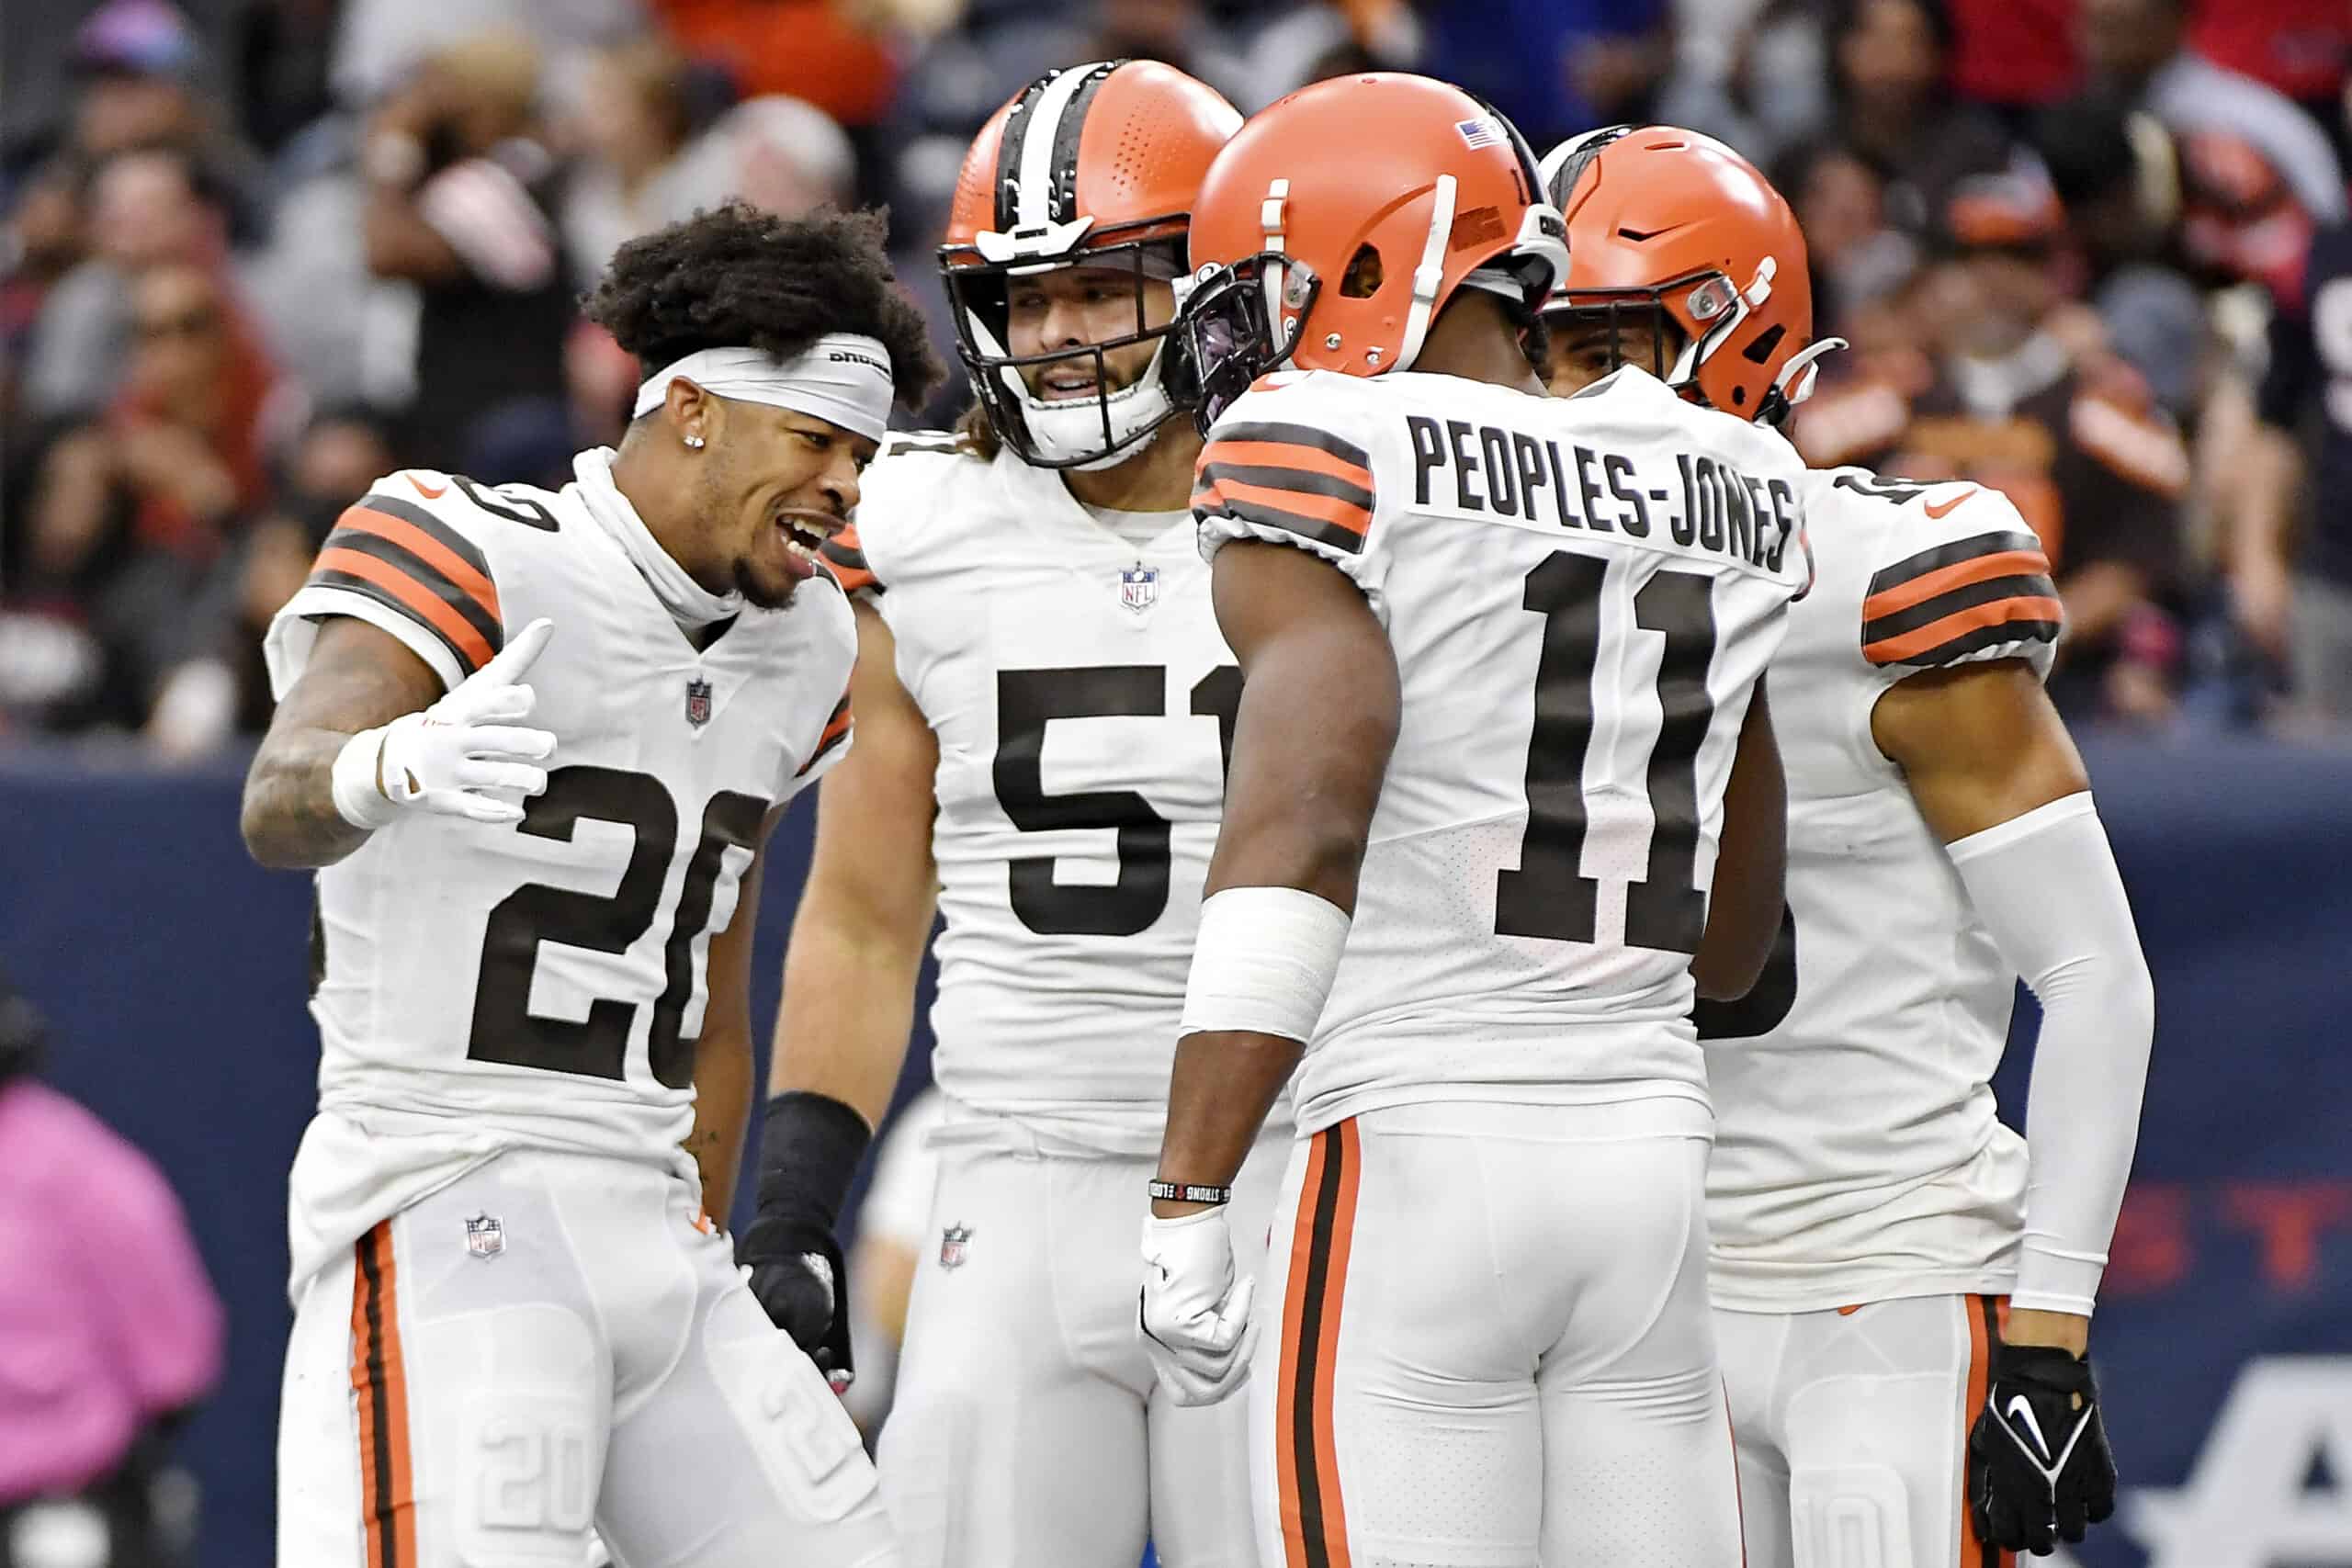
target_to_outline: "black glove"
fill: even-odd
[[[763,1131],[756,1214],[739,1242],[739,1260],[752,1268],[751,1290],[773,1322],[807,1352],[838,1393],[854,1382],[845,1260],[833,1234],[839,1213],[872,1134],[856,1110],[818,1092],[789,1091],[769,1101]]]
[[[2089,1525],[2104,1521],[2114,1512],[2117,1472],[2098,1407],[2096,1386],[2088,1361],[2059,1348],[2000,1345],[1994,1351],[1987,1404],[1972,1430],[1969,1444],[1969,1498],[1974,1527],[1981,1541],[1998,1549],[2049,1555],[2059,1540],[2079,1543]]]

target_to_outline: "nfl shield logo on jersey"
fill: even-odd
[[[467,1251],[475,1258],[487,1259],[499,1256],[503,1250],[503,1236],[502,1222],[496,1217],[482,1213],[464,1220]]]
[[[691,725],[698,728],[707,724],[712,716],[713,687],[708,681],[698,677],[688,680],[686,690],[685,716]]]
[[[967,1226],[955,1224],[944,1228],[938,1260],[943,1268],[953,1269],[959,1267],[966,1261],[967,1246],[972,1233]]]
[[[1122,605],[1132,612],[1139,614],[1150,608],[1156,601],[1159,572],[1156,568],[1144,567],[1139,561],[1133,569],[1122,569],[1120,575],[1120,593]]]

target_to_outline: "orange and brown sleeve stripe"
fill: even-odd
[[[308,581],[367,596],[422,626],[447,649],[464,673],[470,675],[503,647],[503,617],[498,593],[484,555],[470,540],[413,502],[379,492],[368,495],[342,513],[315,562]]]
[[[2064,623],[2064,612],[2050,576],[2050,563],[2033,534],[1999,530],[1939,546],[1889,566],[1873,576],[1860,611],[1862,653],[1872,664],[1931,668],[2005,645],[2055,642]]]
[[[399,1327],[391,1221],[380,1222],[357,1241],[353,1300],[351,1379],[356,1400],[362,1514],[368,1568],[415,1568],[418,1558],[405,1371]]]
[[[1372,521],[1376,489],[1366,451],[1325,431],[1296,423],[1244,422],[1220,424],[1199,457],[1191,505],[1197,515],[1221,514],[1289,532],[1347,553],[1361,553]]]
[[[1275,1437],[1281,1524],[1287,1568],[1349,1568],[1351,1561],[1334,1437],[1334,1373],[1359,1185],[1360,1148],[1356,1126],[1351,1119],[1324,1130],[1312,1139],[1294,1233],[1283,1314],[1283,1359],[1279,1372]]]
[[[831,711],[811,754],[796,773],[796,777],[805,776],[824,758],[839,747],[850,735],[854,727],[850,693],[845,690],[840,700]]]
[[[885,589],[870,568],[855,526],[852,524],[841,529],[823,542],[819,552],[820,564],[846,593],[854,594],[862,591],[877,594]]]

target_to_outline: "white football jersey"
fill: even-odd
[[[1267,378],[1221,417],[1204,453],[1195,501],[1204,552],[1240,537],[1300,545],[1333,562],[1363,590],[1387,629],[1402,678],[1402,724],[1370,833],[1350,942],[1295,1087],[1304,1132],[1385,1105],[1443,1099],[1587,1102],[1682,1098],[1703,1116],[1706,1094],[1688,968],[1703,927],[1730,766],[1752,690],[1780,638],[1786,604],[1807,581],[1796,458],[1785,445],[1740,421],[1687,405],[1651,377],[1628,369],[1564,400],[1438,375],[1292,373]]]
[[[1698,1010],[1720,1122],[1710,1178],[1713,1296],[1720,1306],[1777,1312],[1814,1311],[1901,1296],[2006,1292],[2012,1277],[2026,1172],[2024,1143],[1997,1121],[1988,1081],[2002,1055],[2017,978],[1975,918],[1956,871],[1871,731],[1878,698],[1906,675],[1972,660],[2024,657],[2046,675],[2063,618],[2038,539],[1998,491],[1963,483],[1906,484],[1849,468],[1809,473],[1803,481],[1818,581],[1792,614],[1770,683],[1789,792],[1788,920],[1762,981],[1742,1002]]]
[[[1220,822],[1225,763],[1239,688],[1238,671],[1216,628],[1189,513],[1170,513],[1165,532],[1138,547],[1102,526],[1073,499],[1057,472],[1031,468],[1008,453],[985,461],[941,434],[893,438],[865,477],[855,528],[829,544],[828,558],[844,583],[869,597],[895,637],[897,674],[938,739],[933,842],[944,928],[937,942],[934,1079],[955,1101],[1109,1153],[1157,1151],[1206,863]]]
[[[353,615],[401,638],[452,686],[489,660],[510,630],[548,616],[554,636],[527,677],[538,698],[528,723],[556,735],[548,786],[513,827],[408,812],[318,876],[311,1010],[322,1032],[321,1109],[295,1166],[292,1223],[297,1278],[380,1219],[505,1147],[585,1151],[693,1170],[678,1145],[692,1125],[694,1046],[704,1019],[708,939],[729,924],[767,815],[831,765],[847,747],[854,620],[841,591],[820,573],[781,612],[747,609],[705,649],[695,650],[576,482],[555,493],[409,469],[382,479],[338,521],[303,588],[273,620],[266,647],[274,690],[282,696],[301,674],[323,617]]]

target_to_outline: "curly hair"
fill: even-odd
[[[786,219],[735,201],[621,245],[598,288],[582,302],[586,316],[607,329],[648,375],[688,354],[710,347],[748,346],[780,358],[793,357],[827,333],[854,333],[876,338],[888,352],[899,401],[917,407],[944,375],[919,310],[899,290],[884,245],[888,220],[884,212],[822,209],[801,219]]]

